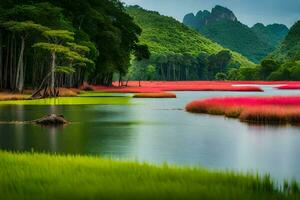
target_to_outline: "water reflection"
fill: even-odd
[[[270,172],[273,177],[280,179],[288,177],[297,177],[300,181],[300,161],[297,157],[300,153],[300,138],[299,127],[289,126],[285,127],[254,125],[242,123],[235,119],[227,119],[221,116],[200,115],[188,113],[183,110],[186,103],[198,98],[205,98],[214,96],[271,95],[277,94],[284,95],[295,95],[297,91],[281,91],[266,87],[266,93],[214,92],[177,92],[178,99],[134,99],[134,105],[113,105],[55,106],[0,106],[0,121],[30,121],[51,113],[63,114],[65,118],[74,123],[64,127],[54,128],[44,128],[39,126],[27,124],[0,124],[0,148],[8,150],[32,150],[46,152],[53,152],[73,154],[93,154],[123,158],[130,158],[157,163],[166,162],[184,165],[199,165],[215,169],[232,169],[240,171],[249,171]]]

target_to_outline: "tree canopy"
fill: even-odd
[[[71,87],[80,85],[84,80],[99,84],[111,85],[113,73],[126,73],[130,64],[131,55],[135,55],[140,59],[147,58],[147,47],[140,44],[139,39],[142,29],[134,22],[132,17],[128,15],[122,3],[117,0],[50,0],[46,1],[42,0],[9,0],[0,2],[0,88],[5,89],[16,90],[18,86],[17,82],[22,82],[19,77],[23,77],[25,86],[34,88],[40,85],[44,77],[48,74],[51,57],[50,51],[54,51],[58,53],[56,60],[57,66],[65,66],[60,71],[66,71],[66,59],[78,65],[74,69],[72,75],[61,74],[55,77],[56,81],[59,86],[66,86]],[[79,67],[80,63],[85,63],[86,67]]]

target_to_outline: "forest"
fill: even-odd
[[[85,81],[96,84],[111,85],[114,74],[126,74],[133,54],[137,60],[149,57],[149,52],[146,45],[139,45],[139,36],[142,31],[140,27],[134,23],[132,18],[125,11],[124,4],[116,0],[90,0],[84,1],[76,0],[72,1],[64,0],[52,0],[45,2],[41,0],[26,0],[22,1],[14,0],[0,1],[0,89],[22,92],[26,88],[51,88],[53,93],[56,87],[78,87]]]

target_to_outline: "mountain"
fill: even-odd
[[[274,24],[268,25],[266,26],[261,23],[257,23],[252,27],[251,28],[252,31],[256,33],[256,35],[273,47],[277,47],[282,41],[285,37],[289,31],[288,27],[284,25],[280,24]]]
[[[287,27],[284,27],[284,25],[270,25],[265,27],[261,24],[258,24],[251,28],[246,25],[241,23],[237,18],[233,12],[227,8],[220,6],[216,6],[210,12],[206,10],[200,11],[195,15],[192,13],[187,14],[184,18],[183,21],[184,24],[195,29],[204,35],[208,38],[218,43],[227,48],[240,53],[252,61],[258,63],[271,52],[275,49],[276,45],[283,39],[287,32]]]
[[[216,54],[225,49],[225,48],[218,44],[208,39],[196,31],[191,29],[179,22],[173,18],[161,15],[157,12],[151,11],[146,10],[138,6],[131,6],[127,7],[127,11],[134,19],[137,24],[141,27],[143,31],[140,39],[141,43],[147,44],[149,47],[153,55],[162,54],[190,54],[196,56],[201,53],[205,53],[209,55]],[[254,64],[246,58],[239,54],[231,51],[233,61],[239,66],[254,66]]]
[[[213,8],[211,12],[207,11],[208,10],[201,11],[201,10],[195,15],[192,13],[187,14],[184,18],[183,23],[186,25],[191,26],[195,28],[200,30],[204,28],[206,26],[213,23],[223,21],[231,21],[235,22],[238,20],[237,19],[233,12],[230,10],[224,7],[220,6],[217,5],[217,6]]]
[[[300,20],[293,25],[285,38],[278,48],[272,53],[271,53],[270,57],[275,60],[280,62],[299,61],[300,59]]]

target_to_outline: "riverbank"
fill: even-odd
[[[96,92],[109,94],[113,97],[112,93],[122,94],[123,93],[129,93],[138,94],[135,96],[141,97],[145,96],[145,97],[160,98],[163,96],[169,97],[168,92],[173,91],[214,91],[237,92],[263,92],[263,89],[261,89],[260,85],[274,85],[274,88],[279,89],[293,89],[295,90],[300,88],[300,82],[294,81],[144,81],[140,82],[136,81],[129,81],[126,86],[118,86],[119,82],[113,82],[113,85],[111,86],[90,85],[86,84],[80,87],[80,89],[76,88],[59,88],[59,97],[79,97],[84,95],[87,96],[93,91]],[[15,93],[4,91],[0,92],[0,101],[28,100],[34,92],[33,90],[25,90],[24,93]],[[155,93],[160,95],[151,95],[148,93]],[[140,95],[139,94],[144,93]]]
[[[280,189],[268,176],[263,177],[259,177],[255,175],[244,175],[228,172],[213,172],[198,168],[181,168],[174,166],[162,165],[164,166],[154,166],[149,164],[125,161],[118,161],[96,157],[80,156],[64,156],[29,153],[20,154],[16,153],[0,152],[0,199],[10,200],[19,199],[125,199],[217,199],[294,199],[300,198],[299,187],[296,183],[284,183],[285,187]]]
[[[22,93],[18,93],[6,91],[0,91],[0,101],[5,101],[22,100],[26,100],[30,99],[31,95],[35,92],[32,90],[26,90]],[[74,97],[79,95],[82,91],[82,90],[75,88],[59,88],[59,96],[62,97]]]

